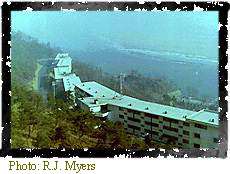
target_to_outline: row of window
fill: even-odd
[[[164,117],[163,120],[164,121],[177,124],[179,123],[178,120],[168,118]],[[145,116],[150,118],[159,119],[159,116],[157,115],[146,113],[145,112]],[[195,127],[202,129],[207,129],[207,126],[205,125],[200,124],[196,123],[195,122]],[[133,110],[128,109],[128,112],[131,112],[135,114],[140,114],[140,112]],[[184,127],[185,126],[188,126],[189,128],[190,124],[186,122],[183,122]],[[119,107],[119,110],[123,111],[123,108]],[[180,128],[182,128],[181,125]]]
[[[164,121],[177,124],[179,123],[179,121],[174,119],[163,117],[163,122]],[[145,112],[145,116],[151,118],[155,119],[159,119],[159,116],[157,115],[146,113]],[[200,124],[196,123],[195,123],[194,127],[195,125],[195,127],[201,129],[205,129],[206,131],[207,127],[208,126]],[[137,114],[141,115],[140,114],[140,112],[138,111],[133,110],[129,109],[126,110],[130,113]],[[183,126],[188,126],[189,128],[190,124],[186,122],[185,122],[183,122]],[[119,110],[124,111],[124,108],[120,107],[119,106]],[[140,122],[139,119],[135,119],[134,118],[135,122]],[[119,115],[120,118],[124,119],[124,116]],[[181,128],[182,128],[182,126],[178,126]],[[162,121],[160,122],[161,124],[162,122]],[[105,109],[107,109],[106,107]]]
[[[169,140],[171,140],[178,141],[178,137],[173,136],[171,135],[163,134],[161,137],[161,139],[166,138]]]
[[[178,129],[176,128],[171,127],[167,126],[163,126],[163,130],[164,129],[171,131],[178,132]]]
[[[194,148],[200,148],[200,144],[198,144],[194,143]],[[188,144],[189,144],[189,140],[185,139],[183,139],[183,143]]]
[[[153,123],[145,121],[145,124],[151,126],[155,127],[159,127],[159,124],[155,123],[151,122]]]
[[[148,114],[150,113],[145,113],[145,116],[150,118],[159,119],[159,116],[158,115]]]
[[[179,123],[178,120],[173,119],[164,117],[163,120],[164,121],[177,124]]]
[[[140,132],[141,128],[133,125],[128,124],[128,128],[135,129],[135,130],[139,130]]]
[[[168,131],[178,132],[178,129],[176,128],[171,127],[167,126],[163,126],[163,129],[170,130]],[[145,122],[145,124],[151,126],[155,127],[159,127],[159,124],[149,122]],[[128,117],[128,120],[135,122],[141,123],[140,122],[140,120],[135,118]],[[196,133],[194,133],[194,137],[197,138],[201,139],[200,138],[200,134]],[[189,131],[183,130],[183,134],[185,135],[189,135]],[[123,115],[119,115],[119,119],[120,118],[124,119],[124,116]]]
[[[195,144],[193,145],[195,149],[196,148],[200,148],[200,144],[193,143]],[[189,141],[185,139],[183,139],[183,143],[188,144],[189,144]],[[180,143],[178,143],[178,145],[183,145]]]
[[[129,117],[128,116],[128,120],[135,122],[136,122],[140,123],[140,119]]]
[[[159,134],[160,133],[155,131],[151,130],[153,131],[146,129],[145,128],[145,132],[148,133],[153,134],[151,135],[156,135],[158,136]],[[139,130],[140,132],[141,128],[133,125],[128,124],[128,128],[129,128],[137,130]],[[166,126],[163,127],[163,128],[168,130],[175,131],[175,132],[179,130],[178,129]],[[163,133],[163,137],[170,138],[174,138],[172,139],[178,140],[178,138],[170,135],[164,134]],[[196,133],[194,133],[194,137],[197,138],[201,139],[200,138],[200,134]],[[181,140],[184,142],[182,143],[189,144],[189,140],[185,139]],[[213,141],[214,143],[218,143],[218,138],[214,138]],[[198,144],[194,144],[195,149],[196,148],[200,148],[200,145]],[[183,134],[188,135],[189,135],[189,132],[184,130],[183,133]]]
[[[196,123],[195,122],[195,127],[198,128],[203,129],[207,129],[207,126],[205,125],[200,124]]]
[[[145,132],[153,135],[157,135],[158,137],[159,133],[160,132],[153,131],[146,129],[145,128]]]

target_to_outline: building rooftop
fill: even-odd
[[[188,119],[214,125],[218,125],[218,114],[210,112],[201,112],[201,113],[184,109],[169,106],[160,104],[143,101],[132,97],[119,95],[118,97],[109,98],[93,97],[82,98],[78,100],[80,100],[84,103],[90,107],[94,107],[96,106],[108,104],[117,106],[142,112],[159,115],[165,117],[178,120],[184,121]],[[214,119],[214,122],[209,122],[210,119]],[[96,98],[96,103],[95,101]]]
[[[54,68],[54,78],[57,80],[62,79],[66,74],[65,73],[66,71],[62,68],[56,67],[58,68]]]
[[[70,58],[72,57],[67,57],[59,59],[58,64],[57,62],[57,67],[66,66],[71,66],[72,59]]]
[[[77,84],[77,88],[81,89],[82,90],[87,93],[93,97],[94,97],[111,98],[115,96],[121,95],[120,94],[113,90],[94,81],[90,82],[85,82],[78,85]]]
[[[219,124],[219,120],[218,113],[212,112],[210,112],[206,110],[202,110],[198,112],[197,112],[189,117],[188,119],[194,121],[202,122],[208,124],[212,124],[218,126]]]
[[[56,57],[55,56],[56,61],[58,59],[66,58],[64,57],[69,57],[68,53],[58,53]]]
[[[80,78],[73,73],[74,74],[70,74],[63,77],[64,90],[67,91],[74,91],[75,86],[79,85],[81,82]]]

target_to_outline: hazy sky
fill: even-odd
[[[65,12],[61,11],[55,12],[39,12],[33,11],[31,12],[12,12],[12,30],[17,31],[19,30],[32,36],[37,38],[41,41],[49,42],[54,45],[74,50],[101,49],[105,49],[109,47],[144,49],[158,51],[170,51],[193,55],[205,56],[212,59],[218,59],[218,12],[117,12],[88,12],[84,11],[80,12]]]

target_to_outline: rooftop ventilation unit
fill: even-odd
[[[163,114],[167,114],[167,111],[164,111]]]
[[[209,119],[209,122],[214,122],[214,119]]]
[[[132,104],[130,104],[127,106],[132,106]]]
[[[95,99],[93,103],[93,104],[97,104],[98,103],[98,99]]]
[[[146,106],[145,110],[149,110],[148,106],[147,108]]]

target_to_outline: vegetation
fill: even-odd
[[[218,110],[218,104],[214,105],[215,104],[210,104],[205,101],[200,101],[182,97],[181,92],[175,85],[166,79],[162,79],[150,77],[146,77],[142,75],[138,72],[133,70],[125,76],[123,86],[123,94],[147,101],[167,105],[173,106],[186,109],[197,111],[206,108],[213,110]],[[76,74],[80,76],[82,81],[96,81],[120,93],[120,80],[119,76],[113,75],[103,72],[100,67],[94,67],[88,64],[84,63],[74,60],[73,65],[73,70]],[[189,88],[191,94],[195,93],[193,89]]]
[[[114,124],[109,121],[103,121],[96,117],[91,113],[83,111],[79,109],[71,107],[68,103],[58,99],[54,100],[50,94],[48,98],[48,103],[44,103],[41,96],[37,93],[27,89],[23,86],[18,85],[13,87],[12,92],[12,111],[11,118],[12,126],[11,137],[12,143],[11,141],[12,148],[99,148],[126,148],[130,149],[135,148],[142,149],[147,147],[143,140],[139,139],[136,137],[125,133],[123,125],[119,122]]]
[[[53,50],[46,45],[41,44],[37,41],[21,33],[14,33],[12,39],[12,82],[11,113],[11,142],[12,148],[130,148],[140,148],[142,149],[147,147],[144,142],[144,141],[132,135],[126,134],[121,123],[113,123],[109,121],[103,121],[96,117],[91,113],[85,112],[78,108],[74,108],[71,104],[63,100],[54,99],[50,93],[48,96],[48,101],[45,103],[40,93],[35,91],[27,84],[31,84],[36,73],[37,60],[56,55],[57,51]]]
[[[63,100],[54,100],[52,94],[48,94],[46,102],[39,92],[33,91],[30,85],[36,75],[38,77],[37,62],[40,59],[55,57],[59,50],[50,48],[49,44],[45,45],[40,43],[36,40],[21,33],[13,33],[12,38],[12,80],[11,124],[11,141],[12,148],[100,148],[112,148],[141,149],[151,147],[162,147],[162,145],[147,139],[143,140],[132,135],[126,133],[122,124],[118,122],[115,124],[109,121],[103,121],[96,117],[91,113],[85,112],[78,108],[73,107],[71,103]],[[156,79],[143,76],[135,71],[133,71],[126,75],[124,82],[124,94],[145,100],[175,106],[196,108],[198,106],[187,105],[179,101],[174,97],[167,94],[178,89],[165,79]],[[76,74],[80,76],[82,81],[89,81],[94,80],[119,92],[119,77],[117,76],[104,73],[101,68],[91,66],[74,60],[73,65],[73,69]],[[46,88],[52,89],[50,78],[47,80]]]
[[[53,57],[57,54],[58,50],[51,49],[49,45],[50,44],[45,45],[40,43],[35,39],[26,35],[21,32],[17,32],[12,34],[11,43],[12,44],[11,49],[11,55],[12,59],[11,63],[12,67],[12,85],[14,85],[14,83],[26,84],[30,83],[30,85],[34,77],[37,66],[37,60],[46,58]]]

